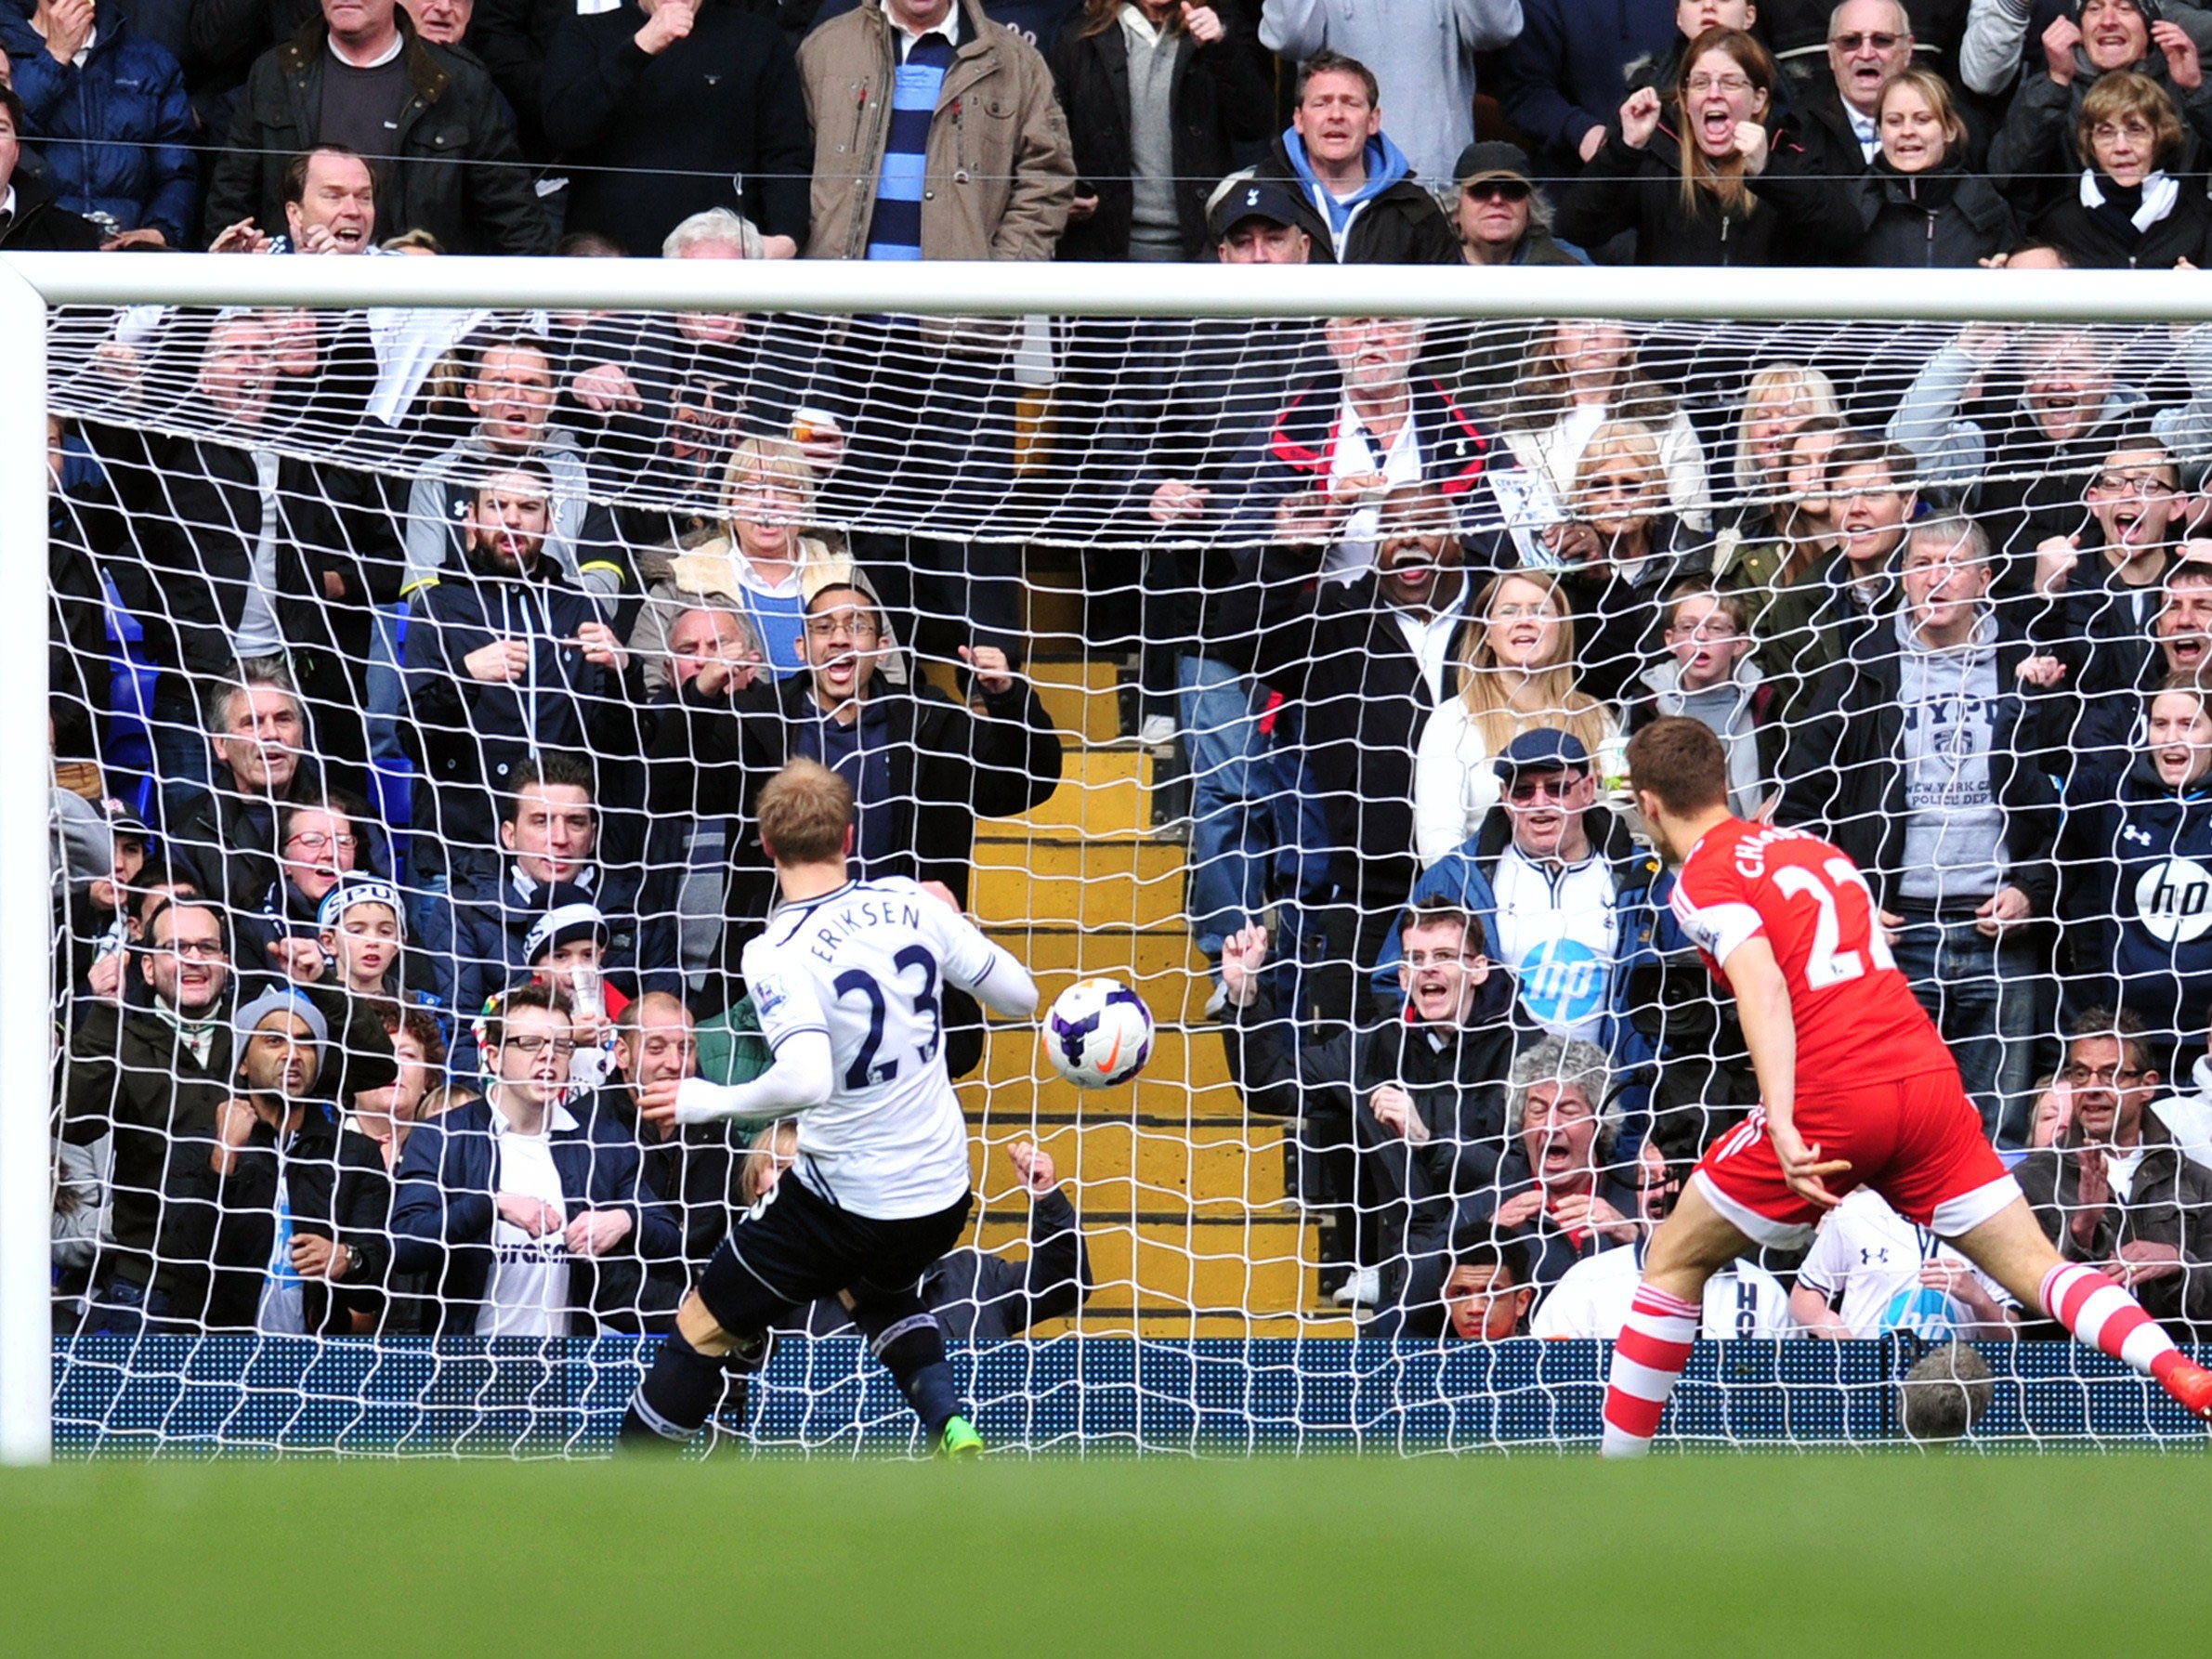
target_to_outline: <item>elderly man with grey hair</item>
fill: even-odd
[[[1459,1203],[1447,1239],[1427,1251],[1407,1248],[1413,1265],[1401,1298],[1368,1327],[1370,1337],[1422,1335],[1444,1289],[1436,1269],[1456,1250],[1481,1240],[1499,1239],[1517,1243],[1530,1263],[1529,1282],[1540,1300],[1576,1262],[1615,1246],[1633,1242],[1637,1235],[1638,1196],[1632,1162],[1617,1161],[1622,1115],[1608,1058],[1590,1043],[1550,1037],[1524,1050],[1510,1070],[1506,1095],[1508,1147],[1493,1186]]]
[[[819,338],[785,320],[732,312],[609,313],[596,317],[577,337],[566,392],[582,416],[578,425],[596,494],[621,499],[657,498],[654,509],[622,509],[623,540],[650,546],[666,539],[673,520],[706,524],[720,512],[723,471],[730,451],[746,437],[796,440],[819,482],[842,464],[856,401],[825,361]],[[775,256],[779,241],[753,220],[724,206],[693,213],[670,229],[658,245],[661,258],[673,260],[753,259]]]

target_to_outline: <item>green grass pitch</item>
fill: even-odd
[[[1627,1469],[1581,1458],[992,1461],[971,1467],[821,1460],[629,1464],[120,1462],[0,1472],[0,1647],[15,1654],[565,1655],[1069,1654],[1592,1655],[2137,1654],[2212,1652],[2212,1530],[2203,1522],[2211,1467],[2204,1456],[1936,1457],[1668,1457]]]

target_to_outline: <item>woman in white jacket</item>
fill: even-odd
[[[1696,529],[1709,529],[1710,493],[1704,452],[1689,419],[1673,398],[1638,372],[1631,335],[1620,323],[1565,320],[1540,337],[1510,398],[1495,412],[1505,440],[1522,467],[1547,479],[1556,502],[1568,503],[1588,441],[1603,425],[1622,421],[1641,422],[1656,435],[1666,477],[1669,510]]]
[[[1425,724],[1417,751],[1414,788],[1416,853],[1424,869],[1473,836],[1500,794],[1494,761],[1519,732],[1550,725],[1578,737],[1593,756],[1618,732],[1618,723],[1603,704],[1575,688],[1575,628],[1555,581],[1544,572],[1523,571],[1499,574],[1486,586],[1472,610],[1459,645],[1459,695],[1442,704]]]

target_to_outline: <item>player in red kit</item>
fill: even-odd
[[[1647,1452],[1698,1328],[1705,1280],[1756,1245],[1801,1247],[1822,1213],[1857,1184],[1874,1187],[1900,1213],[1947,1240],[2023,1305],[2042,1308],[2083,1341],[2153,1378],[2191,1413],[2212,1418],[2212,1372],[2186,1358],[2127,1291],[2094,1267],[2062,1261],[1986,1138],[1949,1052],[1892,962],[1865,881],[1845,855],[1812,835],[1749,823],[1728,812],[1726,756],[1716,735],[1697,721],[1674,716],[1651,723],[1628,746],[1631,788],[1660,854],[1680,867],[1673,910],[1723,986],[1733,992],[1763,1103],[1746,1123],[1711,1144],[1651,1246],[1630,1318],[1616,1346],[1603,1415],[1603,1452],[1612,1457]]]

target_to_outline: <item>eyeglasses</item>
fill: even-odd
[[[1829,46],[1847,54],[1857,52],[1864,46],[1871,46],[1876,51],[1888,52],[1897,46],[1904,37],[1892,33],[1871,32],[1844,33],[1830,38]]]
[[[333,836],[319,831],[298,832],[289,838],[287,844],[299,846],[311,853],[319,853],[332,846],[342,852],[350,852],[358,849],[360,838],[350,834]]]
[[[2101,493],[2112,494],[2131,493],[2140,498],[2148,498],[2171,493],[2179,487],[2175,479],[2150,473],[2127,473],[2107,471],[2098,475],[2091,480],[2091,488]]]
[[[547,1037],[520,1036],[508,1039],[505,1045],[525,1056],[533,1059],[550,1050],[556,1059],[565,1059],[572,1056],[577,1046],[572,1040]]]
[[[1471,953],[1461,950],[1439,951],[1430,952],[1414,951],[1406,953],[1403,960],[1407,967],[1416,971],[1431,967],[1446,967],[1463,964],[1472,960]]]
[[[1529,200],[1533,188],[1527,181],[1508,177],[1480,179],[1461,186],[1468,196],[1476,200],[1496,200],[1515,203]]]
[[[1564,803],[1571,797],[1572,792],[1584,779],[1584,773],[1560,773],[1551,777],[1514,781],[1506,791],[1507,799],[1514,804],[1528,804],[1540,799]]]
[[[2146,1075],[2143,1071],[2118,1066],[2097,1068],[2070,1064],[2059,1073],[2061,1081],[2075,1089],[2098,1085],[2112,1088],[2128,1087],[2138,1082]]]
[[[807,636],[818,639],[826,639],[833,636],[841,630],[854,637],[875,637],[879,632],[879,625],[872,619],[834,613],[806,619],[805,626]]]
[[[1555,620],[1558,614],[1556,608],[1548,604],[1516,604],[1495,607],[1491,613],[1493,620],[1507,622],[1524,620]]]
[[[222,960],[227,958],[227,950],[218,941],[181,940],[155,947],[182,960]]]
[[[1708,617],[1691,623],[1676,622],[1669,624],[1668,633],[1672,636],[1682,638],[1721,640],[1733,639],[1741,636],[1736,624],[1723,618]]]
[[[1740,75],[1709,76],[1701,74],[1691,76],[1685,83],[1685,89],[1694,96],[1715,92],[1738,96],[1750,90],[1752,85],[1747,78]]]

